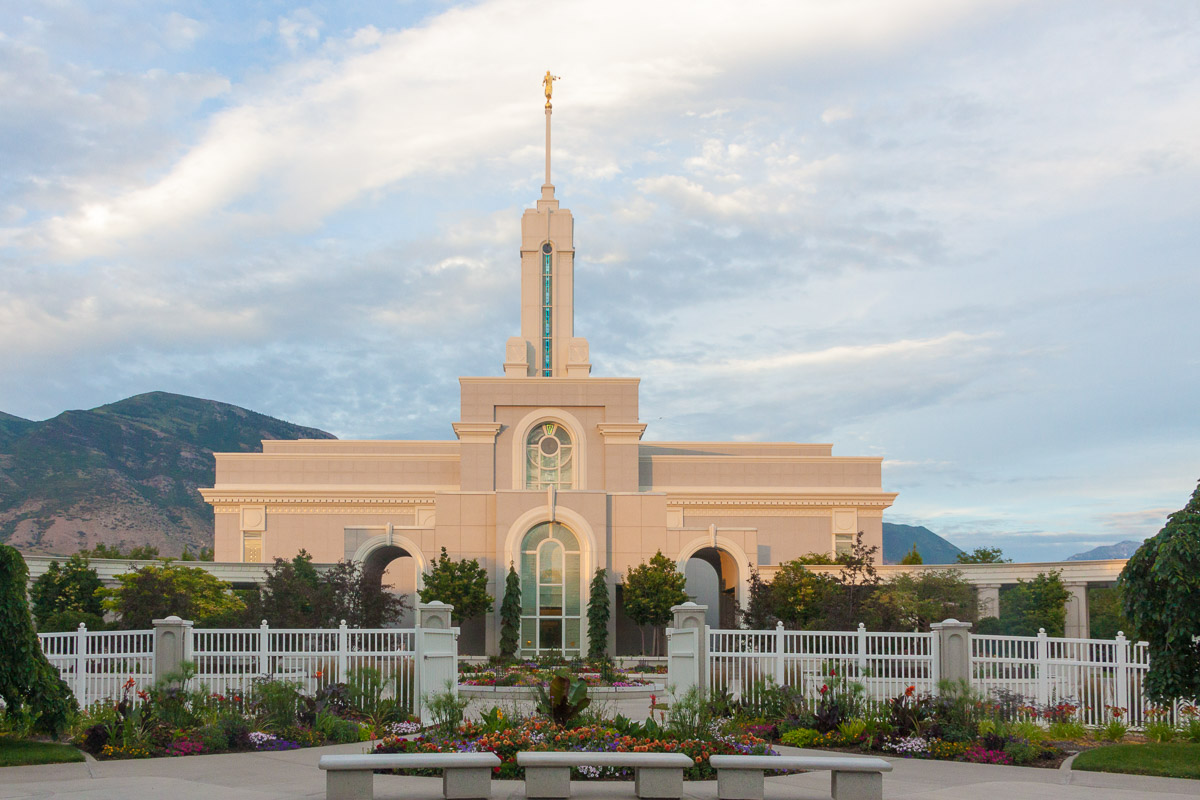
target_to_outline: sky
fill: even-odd
[[[506,338],[519,332],[519,218],[538,199],[543,167],[542,74],[554,70],[554,184],[576,223],[576,335],[590,339],[594,376],[640,376],[645,439],[833,442],[835,455],[882,456],[884,488],[900,493],[884,520],[925,525],[962,547],[998,546],[1016,560],[1055,560],[1102,544],[1154,535],[1200,479],[1200,316],[1200,5],[1193,2],[963,2],[945,1],[561,3],[490,0],[468,3],[3,2],[0,17],[0,410],[35,420],[156,390],[216,399],[350,438],[453,438],[460,375],[500,375]]]

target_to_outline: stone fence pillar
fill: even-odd
[[[154,682],[161,683],[168,674],[180,672],[184,662],[192,660],[192,630],[194,623],[190,620],[184,620],[172,614],[164,619],[156,619],[152,621],[154,628]]]
[[[414,712],[426,724],[431,722],[427,701],[437,694],[448,691],[457,696],[458,692],[458,640],[460,629],[451,626],[453,606],[439,601],[428,603],[418,603],[415,634],[414,673]]]
[[[689,602],[672,607],[673,620],[672,627],[666,630],[668,657],[668,691],[677,699],[695,685],[703,693],[707,690],[708,642],[706,619],[707,606]]]
[[[948,619],[942,622],[931,624],[931,631],[938,639],[939,675],[941,680],[960,681],[971,682],[970,660],[970,633],[971,623],[959,621],[955,619]]]
[[[999,599],[1001,585],[997,583],[991,584],[976,584],[978,607],[978,615],[980,619],[987,617],[999,617],[1000,612]]]
[[[1088,639],[1090,634],[1088,599],[1088,584],[1084,582],[1073,582],[1064,584],[1069,594],[1065,607],[1065,624],[1064,637],[1069,638]]]

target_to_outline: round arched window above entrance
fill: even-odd
[[[548,420],[533,427],[526,438],[525,489],[544,489],[551,486],[561,489],[573,488],[575,471],[573,442],[569,433],[562,425]]]
[[[521,646],[522,655],[556,652],[568,657],[581,654],[581,557],[578,538],[569,529],[558,523],[542,523],[529,530],[522,540],[520,556],[520,574],[522,605]]]

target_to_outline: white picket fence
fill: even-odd
[[[121,698],[127,683],[136,702],[136,691],[148,689],[155,681],[154,630],[107,632],[91,632],[81,623],[77,631],[39,634],[40,644],[49,662],[59,670],[59,674],[72,690],[81,707],[98,700]]]
[[[941,670],[940,637],[935,633],[874,633],[860,625],[857,631],[839,632],[786,631],[780,626],[774,632],[707,629],[706,685],[729,691],[735,698],[753,700],[767,681],[796,688],[806,697],[815,697],[838,677],[863,685],[869,698],[883,701],[903,693],[911,685],[916,692],[936,694]],[[969,635],[969,682],[984,694],[1011,693],[1030,706],[1041,708],[1063,701],[1077,707],[1076,718],[1088,725],[1102,725],[1113,717],[1112,709],[1120,709],[1121,718],[1133,729],[1142,728],[1148,710],[1155,708],[1142,691],[1149,662],[1146,642],[1130,642],[1122,635],[1113,640],[1055,638],[1042,632],[1037,637]],[[1185,701],[1168,710],[1176,718]],[[680,641],[691,643],[680,630]]]
[[[192,687],[231,698],[249,697],[254,681],[266,678],[291,681],[303,692],[312,696],[323,686],[343,681],[362,691],[367,669],[377,670],[386,688],[383,696],[396,698],[404,707],[414,708],[416,637],[415,629],[352,629],[344,624],[336,629],[272,629],[265,624],[256,629],[183,629],[185,659],[194,662],[196,671]],[[138,702],[136,691],[149,688],[156,681],[154,631],[90,632],[82,625],[75,632],[38,634],[42,649],[82,706],[101,700],[111,702],[121,699],[127,684],[131,701]]]
[[[723,688],[736,697],[752,697],[768,678],[776,684],[795,687],[808,696],[812,696],[839,678],[863,684],[872,697],[887,698],[904,692],[909,685],[925,692],[934,691],[939,680],[938,639],[929,634],[881,632],[869,632],[861,624],[855,632],[786,631],[780,626],[773,631],[708,630],[708,684]]]

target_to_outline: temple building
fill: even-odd
[[[358,561],[387,578],[400,591],[413,592],[443,547],[454,558],[476,558],[489,571],[489,592],[497,599],[492,613],[464,623],[461,652],[498,652],[500,600],[510,562],[521,576],[523,608],[521,642],[524,654],[556,650],[569,656],[587,651],[586,608],[594,571],[605,567],[614,613],[610,628],[611,653],[636,652],[639,630],[620,613],[619,585],[626,570],[662,551],[688,575],[688,591],[709,607],[709,624],[731,626],[735,607],[744,606],[751,567],[775,565],[809,552],[847,551],[860,530],[867,544],[882,545],[882,514],[897,495],[881,489],[881,458],[833,456],[831,444],[643,441],[647,426],[639,418],[639,378],[593,376],[587,340],[574,333],[574,219],[560,204],[550,179],[551,76],[546,74],[546,178],[536,205],[522,214],[520,248],[520,334],[506,341],[502,376],[460,378],[461,410],[450,441],[266,440],[261,453],[217,453],[215,486],[201,493],[214,508],[216,561],[269,561],[305,550],[318,562]]]

